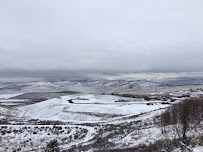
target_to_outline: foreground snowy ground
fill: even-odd
[[[32,151],[39,152],[44,151],[48,143],[52,140],[57,139],[61,151],[67,151],[71,152],[78,151],[110,151],[114,152],[119,151],[135,151],[135,147],[147,148],[142,145],[149,146],[154,144],[159,145],[162,141],[169,143],[178,138],[171,126],[166,127],[167,132],[163,134],[163,129],[160,125],[159,115],[169,106],[182,100],[189,97],[195,97],[203,95],[202,85],[189,85],[164,87],[155,81],[151,81],[151,76],[147,81],[143,80],[138,80],[134,81],[130,79],[126,80],[118,80],[114,77],[107,80],[96,80],[85,83],[73,82],[36,82],[7,86],[0,89],[0,151],[4,152],[23,151]],[[190,130],[188,137],[197,139],[197,143],[190,147],[195,152],[202,152],[201,136],[203,135],[203,125],[199,125],[195,130]],[[176,147],[167,151],[180,152],[182,147]],[[72,92],[69,90],[72,85]],[[95,87],[100,89],[95,91]]]
[[[91,151],[101,150],[105,151],[110,148],[118,149],[134,147],[144,143],[150,145],[158,140],[171,139],[176,137],[172,134],[163,134],[160,126],[156,125],[156,120],[153,119],[162,112],[167,107],[171,104],[163,104],[163,100],[155,100],[147,101],[141,98],[125,97],[115,95],[87,94],[76,94],[63,96],[31,104],[25,105],[19,104],[18,106],[6,105],[4,103],[15,102],[15,99],[9,99],[19,95],[20,94],[3,94],[0,101],[2,104],[0,108],[2,122],[0,126],[1,132],[0,151],[11,151],[15,150],[20,151],[40,151],[44,150],[48,142],[54,139],[57,139],[60,149],[64,151],[78,151],[76,150]],[[190,95],[196,96],[202,92],[198,90],[197,91],[176,92],[171,93],[174,97],[179,96],[185,93],[190,93]],[[201,150],[201,146],[199,147],[194,147],[194,151]],[[193,134],[203,133],[199,130]],[[177,103],[180,99],[178,97],[176,101]],[[7,122],[3,122],[3,120],[7,120]],[[148,103],[152,103],[149,106]]]

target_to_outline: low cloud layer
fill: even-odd
[[[0,1],[0,70],[11,69],[34,70],[52,70],[56,69],[65,70],[120,71],[202,71],[203,67],[203,22],[202,18],[203,10],[203,2],[200,0],[193,1],[185,0],[172,0],[168,1],[156,0],[152,1],[148,0],[141,1],[135,0],[89,0],[85,1],[81,0],[70,1],[34,0],[29,1],[25,0],[19,1]]]

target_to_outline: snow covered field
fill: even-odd
[[[67,125],[66,126],[62,125],[56,125],[58,126],[50,125],[8,125],[4,126],[0,126],[1,130],[1,137],[2,139],[0,143],[0,151],[12,151],[16,149],[18,150],[16,151],[45,151],[44,147],[46,147],[46,142],[50,142],[49,141],[57,138],[58,140],[60,139],[61,150],[69,147],[74,144],[79,144],[87,141],[90,140],[95,132],[92,128],[88,127],[78,127]]]
[[[44,82],[46,81],[35,82],[17,83],[0,88],[0,151],[5,151],[9,152],[18,151],[33,151],[40,152],[46,148],[47,143],[55,139],[58,141],[60,149],[65,152],[86,151],[100,151],[125,149],[134,148],[143,144],[150,145],[158,141],[171,140],[178,138],[169,130],[167,134],[163,134],[160,126],[158,117],[167,107],[179,102],[184,99],[191,97],[197,97],[203,94],[202,84],[201,79],[198,79],[202,74],[198,75],[193,79],[193,74],[190,75],[192,85],[174,85],[179,79],[178,75],[143,75],[130,75],[110,76],[106,78],[100,79],[95,78],[87,82],[73,82],[69,81],[57,82]],[[199,134],[203,134],[199,125],[199,129],[190,132],[191,138],[197,138]],[[194,151],[202,151],[202,144],[192,147]],[[173,152],[179,152],[181,148],[176,148]],[[198,84],[193,82],[197,77]],[[181,81],[186,79],[184,77]]]
[[[76,95],[64,96],[58,99],[52,99],[31,105],[21,107],[17,108],[22,112],[21,117],[25,117],[31,119],[53,120],[68,121],[72,121],[76,122],[81,121],[101,121],[113,119],[128,115],[136,115],[145,112],[151,111],[157,109],[166,107],[166,105],[158,104],[152,105],[150,106],[145,103],[146,102],[142,103],[132,98],[123,98],[115,96],[109,95],[97,95],[90,94],[86,95]],[[127,99],[131,102],[127,102],[121,103],[114,101],[123,100]],[[71,98],[73,103],[68,103]]]
[[[131,115],[135,115],[165,107],[169,105],[165,105],[161,104],[160,105],[161,101],[153,101],[154,104],[150,106],[146,104],[147,102],[142,99],[138,99],[126,97],[122,97],[110,95],[106,95],[84,94],[78,94],[74,95],[62,96],[61,97],[48,100],[33,104],[29,105],[19,105],[14,109],[6,110],[9,112],[6,112],[5,107],[1,107],[1,112],[7,115],[10,115],[14,117],[21,117],[27,119],[55,120],[72,122],[76,122],[81,121],[86,122],[105,121],[118,118],[125,116]],[[7,100],[0,100],[1,105],[11,105],[22,100],[18,99],[19,100],[12,99]],[[18,113],[18,115],[15,114]]]

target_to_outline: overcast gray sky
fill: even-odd
[[[115,70],[122,71],[203,71],[203,0],[14,0],[0,0],[0,70],[5,69],[48,70],[56,69],[75,70],[82,70],[113,71]]]

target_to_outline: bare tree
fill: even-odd
[[[161,116],[161,123],[163,127],[167,126],[168,125],[174,125],[174,126],[176,129],[179,138],[181,133],[183,139],[186,139],[187,137],[187,132],[191,126],[193,126],[200,123],[203,119],[203,98],[191,98],[189,99],[183,100],[183,101],[177,104],[175,104],[168,108]]]

